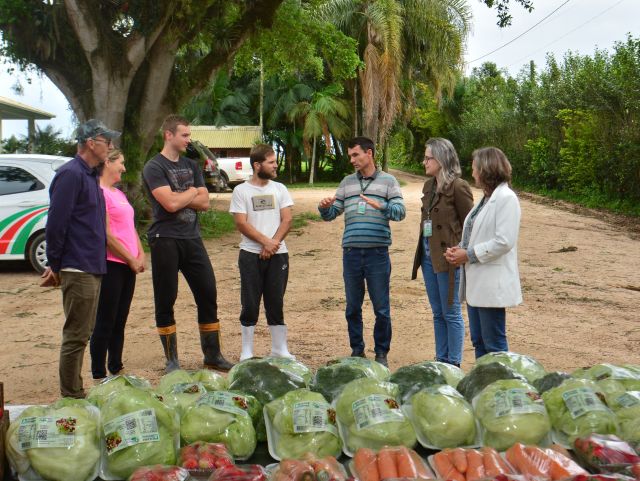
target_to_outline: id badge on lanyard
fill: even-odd
[[[366,210],[366,205],[367,205],[365,201],[359,201],[358,204],[357,210],[358,214],[365,214]]]
[[[427,219],[423,222],[423,226],[422,233],[423,237],[431,237],[432,235],[432,221],[431,219]]]

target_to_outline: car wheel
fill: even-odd
[[[229,180],[228,176],[224,171],[220,171],[221,176],[220,187],[220,192],[224,192],[228,190],[230,188],[229,185]]]
[[[41,232],[34,237],[29,244],[28,253],[28,259],[32,266],[38,273],[42,273],[48,265],[46,254],[46,248],[45,233]]]

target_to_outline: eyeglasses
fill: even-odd
[[[424,156],[424,162],[428,162],[430,160],[436,160],[436,158],[431,156]]]
[[[105,145],[109,146],[113,145],[113,143],[111,139],[93,138],[91,139],[95,142],[101,142],[105,143]]]

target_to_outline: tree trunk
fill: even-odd
[[[384,172],[388,172],[389,151],[389,144],[388,140],[384,141],[383,150],[382,169]]]
[[[316,160],[316,151],[317,147],[316,136],[314,136],[313,139],[312,155],[309,180],[309,185],[313,186],[314,180],[314,176]]]

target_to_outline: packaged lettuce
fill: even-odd
[[[472,402],[477,417],[481,425],[481,432],[483,445],[492,447],[499,451],[504,451],[516,443],[531,445],[544,444],[552,427],[543,402],[535,388],[524,381],[513,379],[495,381],[484,389]]]
[[[11,423],[6,434],[6,454],[11,467],[22,481],[44,479],[51,481],[91,481],[98,476],[100,459],[99,410],[87,401],[64,398],[48,407],[34,406],[25,409],[15,421]]]
[[[607,396],[608,405],[617,416],[619,425],[619,434],[621,438],[629,443],[637,450],[640,446],[640,391],[628,391],[624,392],[619,392]]]
[[[335,412],[326,401],[322,395],[306,389],[299,389],[290,392],[266,405],[264,411],[267,430],[269,451],[275,459],[301,459],[307,452],[319,457],[331,456],[339,457],[342,447],[342,443],[339,437],[335,417]]]
[[[125,387],[111,396],[101,408],[102,454],[100,477],[105,480],[126,479],[139,467],[160,464],[174,465],[177,458],[176,454],[179,447],[179,419],[176,411],[159,400],[152,392],[129,387]]]
[[[543,366],[536,360],[529,356],[513,352],[506,352],[494,352],[486,354],[477,359],[474,367],[487,364],[494,362],[499,362],[509,367],[526,378],[527,382],[531,383],[544,376],[546,372]]]
[[[557,434],[556,441],[570,448],[577,437],[584,437],[593,433],[602,434],[617,434],[618,429],[616,416],[603,402],[604,394],[600,392],[596,383],[585,379],[567,379],[559,386],[546,391],[542,396],[553,427]]]
[[[455,388],[465,375],[464,371],[460,368],[451,364],[446,363],[438,361],[426,361],[421,363],[422,365],[431,366],[435,367],[440,370],[442,374],[445,378],[447,384]]]
[[[145,390],[151,390],[151,384],[146,379],[132,375],[117,375],[115,376],[106,378],[104,381],[99,384],[92,387],[89,391],[86,398],[87,400],[99,408],[101,408],[111,394],[125,387],[132,387]]]
[[[573,377],[593,380],[594,381],[614,381],[618,384],[622,384],[625,390],[640,390],[640,374],[633,367],[619,366],[606,363],[601,364],[597,364],[589,368],[584,368],[578,369],[572,373]]]
[[[187,408],[195,403],[205,392],[226,389],[228,384],[225,378],[211,370],[202,369],[194,372],[182,370],[175,370],[167,374],[162,377],[156,390],[163,402],[176,410],[181,416]]]
[[[411,420],[418,436],[419,442],[428,449],[441,449],[459,447],[477,446],[477,438],[476,419],[471,405],[452,387],[448,385],[437,385],[423,389],[412,396],[409,402],[410,411],[403,409]]]
[[[289,377],[293,379],[297,382],[301,382],[306,387],[311,381],[313,374],[309,368],[300,362],[294,359],[267,356],[263,358],[252,358],[242,361],[234,366],[228,373],[228,380],[229,384],[233,383],[237,378],[239,374],[246,370],[247,366],[268,364],[285,373]]]
[[[397,385],[391,383],[368,378],[363,378],[352,381],[345,386],[335,402],[336,412],[342,439],[345,444],[344,453],[351,455],[358,449],[364,447],[376,450],[386,445],[413,447],[417,441],[415,432],[410,422],[399,408],[399,390]]]
[[[426,364],[416,364],[401,367],[389,377],[389,381],[399,386],[401,403],[406,403],[412,395],[424,388],[435,385],[441,385],[447,383],[446,379],[439,368],[435,366]]]
[[[184,444],[189,444],[199,441],[224,444],[229,452],[234,458],[242,460],[248,459],[254,452],[257,442],[256,433],[250,413],[250,405],[258,402],[249,396],[227,391],[216,391],[203,394],[194,405],[186,409],[180,423],[180,435]]]

